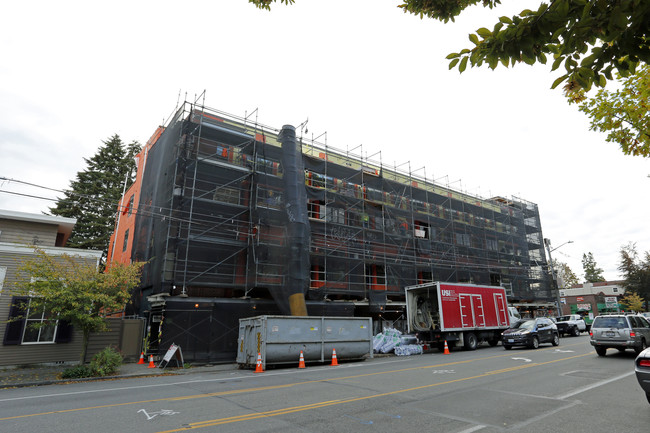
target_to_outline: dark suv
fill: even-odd
[[[502,333],[502,342],[503,346],[506,350],[510,350],[514,346],[527,346],[534,349],[538,348],[540,343],[550,343],[554,346],[559,345],[559,335],[556,324],[549,318],[539,317],[539,318],[519,320]]]
[[[637,315],[615,314],[611,315],[605,315],[596,317],[592,324],[590,332],[591,337],[590,342],[599,356],[605,356],[607,348],[615,348],[621,352],[627,349],[633,349],[637,354],[644,350],[650,341],[650,324],[643,316]]]

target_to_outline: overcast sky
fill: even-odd
[[[619,248],[632,240],[640,251],[650,250],[648,160],[623,155],[616,144],[606,143],[604,134],[589,131],[589,120],[550,86],[559,73],[545,65],[470,69],[462,74],[448,68],[447,54],[469,46],[468,33],[480,27],[492,27],[497,17],[540,5],[538,0],[504,0],[505,5],[491,11],[476,7],[452,23],[446,24],[401,13],[398,0],[297,0],[294,6],[275,5],[271,12],[259,10],[245,0],[104,2],[40,1],[4,2],[0,19],[0,176],[63,190],[104,141],[117,132],[126,143],[135,140],[144,143],[175,108],[178,98],[192,100],[205,90],[205,105],[240,116],[256,110],[258,122],[275,127],[308,121],[309,137],[326,133],[327,145],[343,149],[361,146],[364,155],[376,155],[386,165],[401,164],[440,183],[485,198],[497,195],[521,198],[539,205],[544,236],[556,247],[573,240],[553,252],[553,258],[567,263],[582,278],[581,255],[591,251],[608,280],[618,279]],[[56,192],[0,180],[0,208],[41,214],[54,202],[18,196],[9,192],[56,198]]]

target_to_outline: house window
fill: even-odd
[[[7,267],[4,267],[0,266],[0,294],[2,293],[4,280],[5,280]]]
[[[29,305],[28,307],[25,323],[24,331],[22,340],[23,344],[28,343],[54,343],[58,322],[58,320],[53,318],[50,312],[45,308],[33,311]]]
[[[618,292],[618,288],[616,287],[614,287],[613,290],[614,293]],[[0,285],[0,291],[1,289],[1,283]]]
[[[132,195],[129,200],[128,209],[128,216],[132,215],[134,200],[134,195]]]
[[[129,230],[128,228],[125,232],[124,236],[123,245],[123,252],[126,252],[127,250],[128,241],[129,235]]]
[[[5,345],[35,344],[48,343],[66,343],[72,341],[72,327],[68,322],[56,319],[46,310],[33,311],[30,309],[31,299],[28,297],[13,297],[10,307],[3,343]]]

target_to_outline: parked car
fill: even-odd
[[[553,321],[548,318],[540,318],[520,320],[513,324],[512,327],[502,333],[502,344],[507,351],[514,346],[526,346],[535,349],[542,343],[550,343],[554,346],[559,345],[559,335],[557,327]]]
[[[570,315],[560,316],[554,319],[557,326],[559,334],[563,336],[567,334],[574,336],[579,336],[581,332],[587,331],[586,324],[584,320],[580,315],[576,314],[572,314]]]
[[[635,371],[637,379],[641,387],[645,392],[647,400],[650,404],[650,349],[646,349],[640,353],[637,357],[635,361]]]
[[[596,353],[600,356],[605,356],[607,348],[615,348],[621,352],[627,349],[632,349],[638,354],[648,347],[648,342],[650,342],[650,324],[642,315],[612,314],[599,316],[595,318],[590,331],[590,344],[595,347]]]

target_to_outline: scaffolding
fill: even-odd
[[[404,287],[433,281],[461,282],[505,286],[512,301],[548,301],[552,299],[537,205],[518,198],[480,198],[428,179],[424,167],[412,171],[410,163],[387,165],[381,160],[381,152],[364,157],[362,146],[342,151],[312,138],[303,137],[300,127],[304,178],[311,238],[309,252],[309,286],[304,288],[308,301],[340,300],[367,305],[369,313],[381,313],[390,303],[404,301]],[[251,121],[250,115],[240,118],[188,101],[178,109],[149,155],[143,176],[133,259],[147,261],[143,276],[144,293],[219,298],[282,298],[287,276],[287,222],[281,145],[278,140],[279,130]]]

